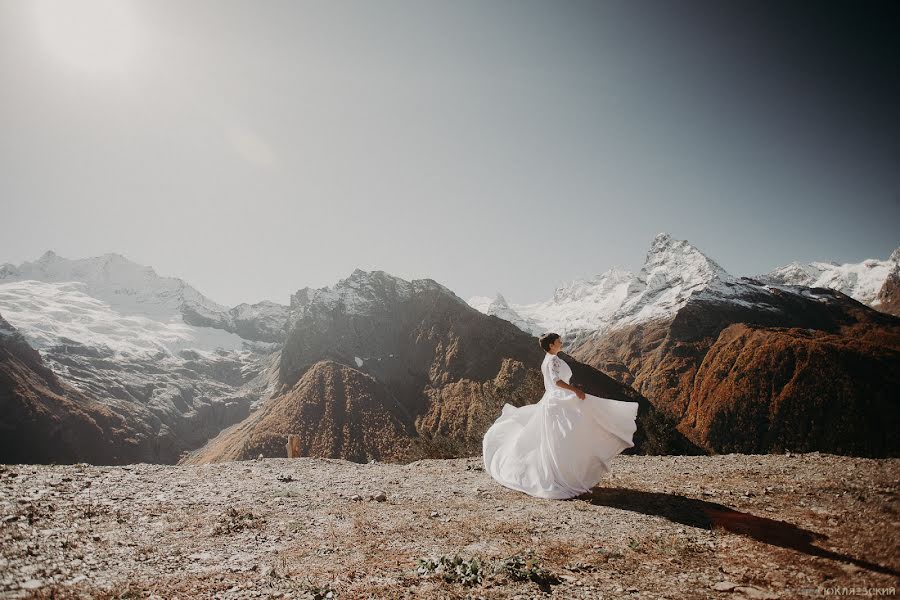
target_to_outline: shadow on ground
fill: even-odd
[[[757,516],[736,510],[721,504],[686,497],[678,495],[621,488],[602,488],[598,487],[576,498],[596,505],[609,507],[663,517],[671,521],[699,528],[710,530],[717,528],[752,538],[764,543],[790,549],[813,556],[851,563],[859,567],[897,577],[900,572],[888,567],[821,548],[813,543],[827,539],[825,535],[802,528],[787,522]]]

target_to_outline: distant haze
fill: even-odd
[[[662,231],[689,241],[737,276],[764,272],[791,261],[885,259],[900,243],[900,58],[898,2],[695,2],[369,1],[323,2],[275,1],[2,0],[0,9],[0,263],[35,260],[49,248],[70,259],[117,252],[164,275],[182,277],[215,301],[228,305],[270,299],[284,304],[298,287],[330,285],[357,269],[380,269],[406,279],[431,277],[465,298],[502,291],[511,303],[547,299],[558,283],[611,268],[637,270],[654,235]]]

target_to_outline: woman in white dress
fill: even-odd
[[[547,353],[541,366],[545,392],[537,404],[516,407],[508,403],[503,406],[501,414],[486,432],[483,441],[483,457],[485,470],[502,485],[540,498],[561,499],[574,497],[590,490],[609,473],[611,459],[625,449],[633,446],[638,404],[593,396],[569,384],[572,372],[569,366],[557,355],[563,346],[559,334],[549,333],[540,337],[540,344]]]

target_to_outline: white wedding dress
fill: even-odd
[[[625,449],[633,446],[638,404],[603,398],[586,394],[582,401],[575,393],[558,386],[554,381],[561,379],[568,383],[572,374],[570,367],[558,356],[547,353],[541,367],[546,391],[538,403],[519,407],[507,403],[503,406],[501,414],[486,432],[483,441],[483,457],[485,470],[502,485],[537,497],[555,499],[571,498],[589,490],[610,472],[610,460]]]

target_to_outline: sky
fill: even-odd
[[[546,300],[560,282],[593,275],[614,267],[638,271],[654,235],[663,231],[695,245],[734,275],[759,274],[793,261],[885,259],[900,243],[900,104],[900,9],[893,2],[647,1],[368,0],[337,2],[193,0],[0,0],[0,262],[22,263],[51,250],[69,259],[117,252],[164,275],[181,277],[213,300],[228,305],[265,299],[287,304],[293,291],[333,284],[358,268],[439,281],[464,298],[501,292],[512,303]]]

